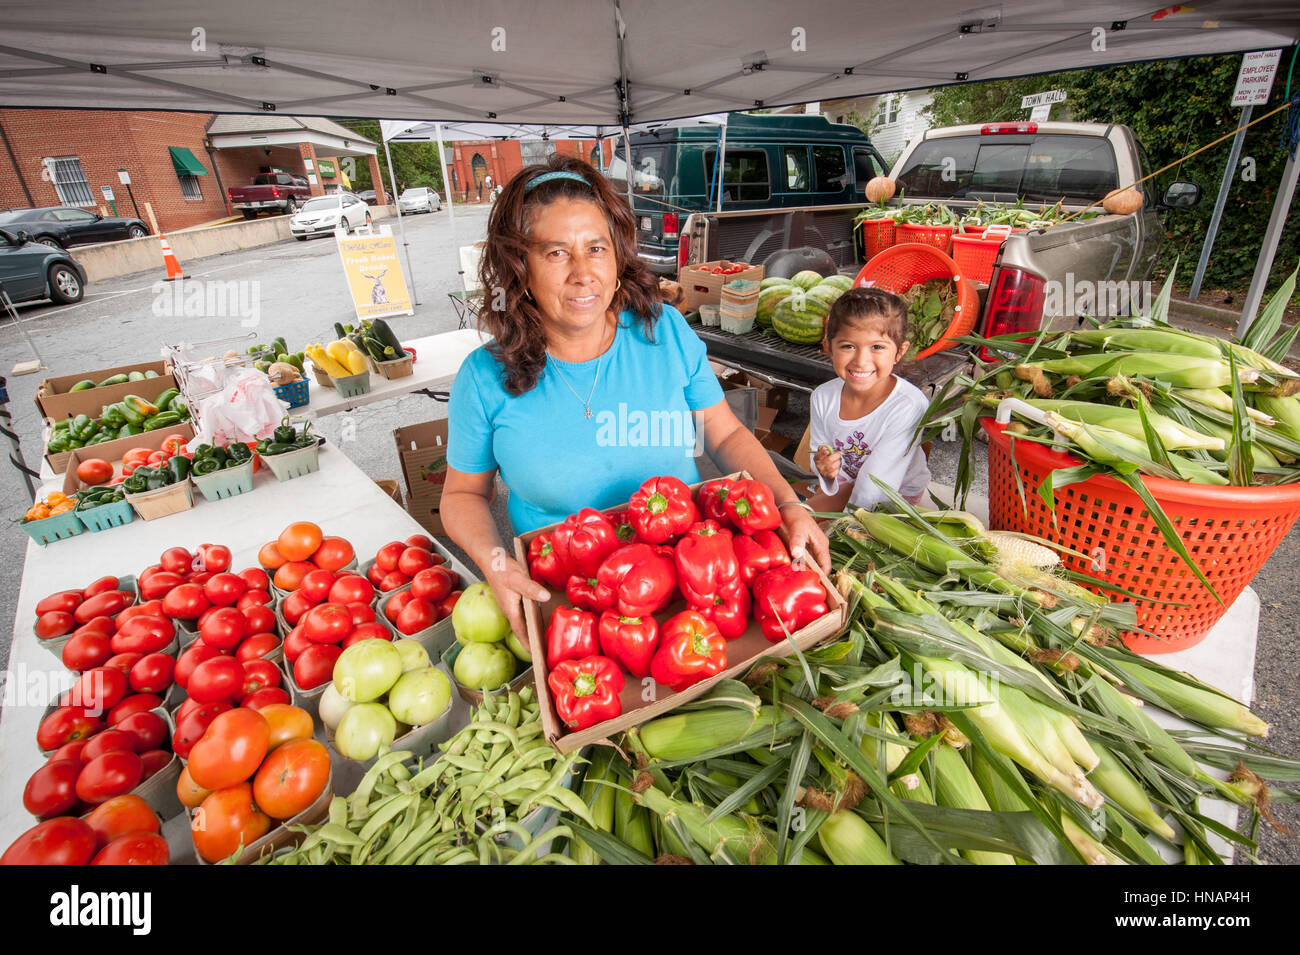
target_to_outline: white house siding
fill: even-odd
[[[932,102],[933,97],[927,90],[822,102],[822,111],[829,121],[847,123],[852,112],[856,111],[872,123],[870,135],[873,145],[891,167],[909,142],[927,129],[928,125],[921,113],[922,109]],[[878,122],[882,100],[894,97],[897,101],[897,109],[893,122]]]

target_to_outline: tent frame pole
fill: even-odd
[[[384,147],[390,176],[390,180],[394,193],[394,201],[398,220],[400,237],[405,251],[412,295],[413,303],[417,305],[420,303],[416,286],[409,245],[406,240],[404,229],[404,221],[401,213],[398,195],[398,185],[395,178],[388,139],[384,139]]]
[[[1253,322],[1260,306],[1279,244],[1300,173],[1300,167],[1293,152],[1288,158],[1283,171],[1270,220],[1265,233],[1255,272],[1244,303],[1241,319],[1234,333],[1239,340]]]

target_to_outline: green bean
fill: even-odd
[[[373,813],[362,828],[359,834],[362,841],[367,841],[380,832],[384,825],[415,803],[418,797],[411,795],[399,795],[390,799]]]
[[[483,771],[486,765],[484,760],[479,758],[468,756],[462,756],[444,755],[443,760],[452,766],[470,772]]]

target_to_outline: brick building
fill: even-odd
[[[516,140],[507,140],[456,141],[447,145],[451,155],[448,166],[452,181],[452,191],[458,200],[471,202],[486,197],[486,188],[480,192],[479,187],[490,174],[494,184],[504,185],[526,166],[544,162],[551,153],[578,156],[595,165],[598,157],[596,140]],[[603,168],[607,168],[614,155],[613,140],[605,140]]]
[[[323,194],[327,185],[342,184],[349,162],[369,162],[373,181],[380,181],[375,144],[330,120],[287,116],[218,116],[203,113],[53,109],[0,109],[0,209],[64,205],[82,207],[105,215],[136,216],[168,232],[224,218],[231,213],[226,201],[226,188],[246,184],[259,172],[280,169],[310,178],[313,194]],[[130,186],[122,184],[119,170],[128,173]],[[111,190],[112,202],[105,195],[104,188]]]

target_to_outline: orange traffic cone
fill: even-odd
[[[185,277],[180,264],[171,248],[165,234],[159,234],[166,272],[165,282]]]

